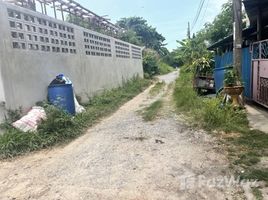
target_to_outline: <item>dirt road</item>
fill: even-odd
[[[237,193],[238,189],[216,187],[215,185],[207,185],[205,181],[224,176],[229,177],[228,162],[223,152],[215,140],[202,131],[195,131],[188,128],[180,117],[176,115],[171,104],[171,87],[165,87],[165,91],[155,97],[149,96],[149,89],[124,105],[114,114],[88,130],[86,134],[66,146],[35,153],[9,161],[0,162],[0,200],[12,199],[71,200],[81,199],[90,200],[115,200],[119,199],[126,200],[131,199],[135,200],[148,199],[199,199],[242,199]],[[161,97],[163,93],[165,104],[159,117],[154,122],[144,122],[138,111],[155,100]],[[159,78],[170,83],[177,77],[177,71]]]

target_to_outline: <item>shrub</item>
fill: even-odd
[[[158,52],[156,52],[152,50],[148,50],[148,49],[144,51],[143,60],[143,65],[144,73],[150,74],[148,75],[151,77],[155,75],[159,74],[159,69],[158,65],[159,57],[157,53]]]
[[[165,63],[161,61],[158,62],[159,72],[161,74],[166,74],[171,72],[175,69],[174,68]]]

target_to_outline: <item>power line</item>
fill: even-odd
[[[200,19],[200,23],[201,21],[200,26],[204,25],[201,23],[205,21],[204,20],[206,16],[206,14],[210,0],[207,0],[207,2],[206,7],[201,20]]]
[[[205,0],[201,0],[199,9],[198,10],[196,17],[192,25],[192,27],[191,32],[193,30],[199,18],[204,5]]]
[[[202,2],[202,0],[200,0],[199,5],[197,11],[198,14],[199,9],[200,10]],[[197,16],[198,15],[196,14],[194,19],[192,23],[192,26],[196,20]]]
[[[205,2],[205,0],[201,0],[199,6],[196,16],[192,24],[191,32],[193,30],[195,26],[197,21],[198,21],[199,18]]]

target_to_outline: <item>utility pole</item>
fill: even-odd
[[[241,0],[233,0],[233,11],[234,15],[233,32],[234,39],[233,44],[233,58],[234,66],[238,74],[237,74],[239,78],[241,78],[242,66],[242,41],[242,4]]]
[[[191,37],[190,26],[190,22],[188,22],[187,36],[189,40]]]

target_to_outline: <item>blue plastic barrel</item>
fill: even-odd
[[[228,70],[233,68],[229,66],[228,67],[218,68],[217,67],[214,71],[214,75],[215,85],[216,91],[217,93],[220,89],[224,87],[224,80],[225,72]]]
[[[75,115],[75,107],[73,89],[72,84],[57,84],[53,85],[49,85],[48,88],[48,101],[57,107],[73,115]]]

